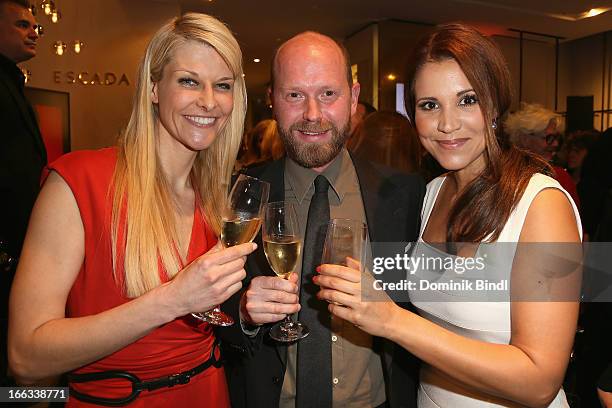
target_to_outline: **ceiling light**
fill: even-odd
[[[61,56],[63,55],[65,51],[67,46],[64,42],[60,41],[58,41],[53,44],[53,45],[55,52],[56,55]]]
[[[253,62],[258,63],[261,61],[259,58],[255,58],[254,57]]]
[[[528,9],[521,7],[517,7],[504,4],[495,4],[489,0],[454,0],[452,1],[480,6],[493,7],[504,10],[508,10],[514,12],[518,12],[527,14],[543,16],[568,21],[577,21],[604,13],[612,10],[612,7],[596,8],[584,12],[574,13],[568,13],[564,14],[560,13],[553,13]]]
[[[608,7],[604,8],[593,8],[581,13],[573,14],[551,14],[548,16],[561,19],[569,21],[578,21],[583,19],[592,17],[597,16],[612,10],[612,7]]]
[[[61,14],[56,10],[54,10],[51,14],[51,20],[53,23],[57,23],[61,17]]]
[[[55,7],[55,5],[53,1],[51,0],[44,0],[41,4],[41,9],[43,10],[44,14],[48,16],[51,15],[52,11]]]
[[[606,12],[610,10],[610,8],[595,8],[591,9],[585,13],[585,18],[589,17],[593,17],[601,14]]]
[[[84,44],[80,41],[79,40],[75,40],[74,43],[74,52],[78,54],[80,53]]]
[[[387,75],[387,79],[392,81],[396,79],[396,75],[395,75],[391,73]]]

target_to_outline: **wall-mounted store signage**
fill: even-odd
[[[129,86],[130,82],[125,74],[119,75],[111,72],[101,73],[94,72],[93,74],[85,71],[81,72],[67,71],[66,72],[60,71],[53,71],[54,78],[54,82],[59,84],[63,83],[70,84],[93,85],[104,85],[109,86],[113,85],[120,86],[122,85]]]

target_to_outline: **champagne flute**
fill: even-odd
[[[334,218],[329,221],[324,245],[321,263],[348,266],[347,258],[351,258],[359,263],[361,273],[366,264],[366,256],[368,248],[367,241],[367,227],[364,222],[351,219]]]
[[[261,223],[263,209],[268,199],[270,184],[255,178],[242,174],[237,179],[229,195],[227,205],[222,215],[222,228],[220,240],[225,248],[252,241],[258,233]],[[210,311],[191,314],[196,318],[217,326],[230,326],[235,322],[231,317],[221,311],[218,305]]]
[[[300,255],[301,243],[295,210],[288,202],[273,202],[267,204],[264,215],[263,230],[263,242],[265,255],[271,268],[279,278],[287,279],[294,270]],[[270,333],[271,338],[280,342],[292,342],[305,337],[309,334],[309,328],[297,321],[292,321],[291,316],[287,315],[283,321],[278,323],[271,328]]]

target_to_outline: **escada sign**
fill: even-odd
[[[55,83],[79,84],[86,85],[108,85],[106,86],[115,85],[119,86],[122,85],[129,86],[130,82],[125,74],[117,75],[111,72],[107,72],[103,74],[97,73],[67,71],[68,72],[54,71],[53,74]]]

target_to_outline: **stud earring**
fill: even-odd
[[[494,119],[491,126],[493,130],[497,129],[497,119]]]

